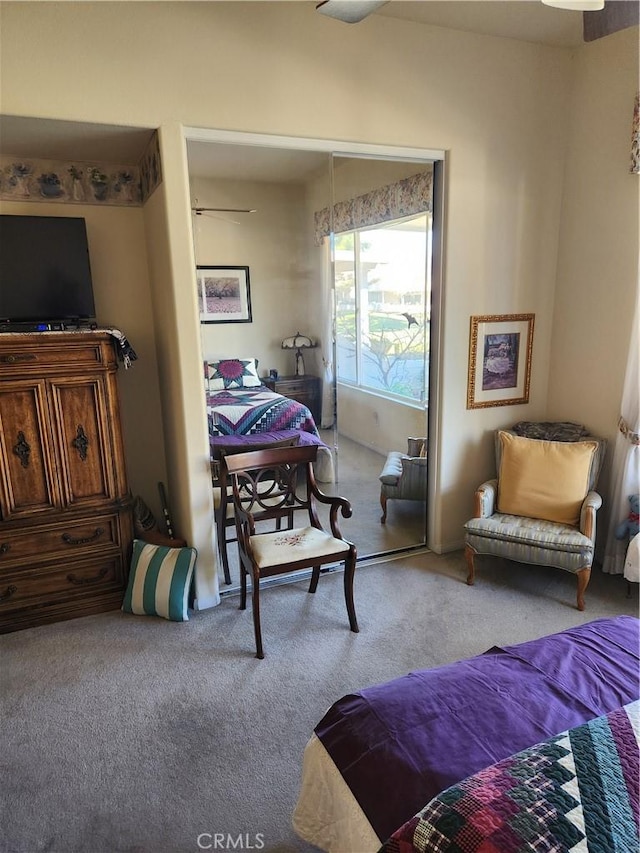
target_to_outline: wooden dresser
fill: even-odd
[[[307,406],[310,410],[316,424],[319,428],[321,421],[322,386],[322,378],[309,374],[304,375],[284,376],[275,379],[266,377],[261,380],[266,387],[273,391],[295,400]]]
[[[119,608],[126,585],[132,538],[131,498],[126,479],[116,380],[117,360],[112,337],[103,331],[14,333],[0,335],[0,633]]]

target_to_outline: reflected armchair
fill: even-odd
[[[427,501],[427,438],[408,438],[407,454],[392,450],[388,455],[384,466],[379,477],[381,483],[380,502],[382,509],[381,523],[385,525],[387,517],[387,500],[392,499],[398,499],[420,501]]]
[[[596,529],[596,512],[603,502],[600,495],[594,491],[606,449],[606,441],[589,435],[585,428],[574,424],[538,424],[523,422],[512,429],[496,431],[495,439],[497,478],[483,483],[475,492],[475,517],[465,524],[465,549],[468,571],[467,584],[472,585],[476,576],[474,559],[477,554],[495,556],[526,564],[552,566],[575,574],[577,578],[577,609],[584,610],[584,594],[589,581],[594,552]]]

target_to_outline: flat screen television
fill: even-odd
[[[36,327],[40,324],[92,324],[96,319],[85,219],[78,217],[23,216],[0,214],[0,328],[32,324]]]

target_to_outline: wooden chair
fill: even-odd
[[[214,450],[214,455],[211,462],[214,508],[218,548],[222,565],[226,585],[232,584],[228,556],[228,544],[235,542],[235,520],[231,487],[226,475],[226,467],[220,464],[222,459],[229,455],[279,447],[298,446],[298,437],[267,442],[253,442],[249,444],[230,444],[218,443]],[[276,523],[280,524],[280,518]]]
[[[241,596],[240,609],[246,609],[247,575],[252,577],[252,604],[257,658],[264,658],[260,618],[260,579],[304,569],[313,568],[308,592],[315,593],[322,565],[344,561],[344,592],[350,627],[353,632],[359,632],[354,605],[353,586],[357,552],[355,545],[342,538],[338,524],[338,510],[345,519],[351,516],[351,505],[345,498],[327,496],[318,489],[312,467],[317,455],[317,446],[305,446],[259,451],[229,456],[222,460],[232,485],[241,578]],[[302,511],[307,525],[273,532],[260,533],[256,531],[256,520],[281,520]],[[330,533],[324,530],[317,513],[317,504],[328,505]]]

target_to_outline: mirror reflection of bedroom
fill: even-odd
[[[350,500],[353,517],[339,520],[343,536],[356,544],[360,560],[426,546],[429,371],[431,328],[432,217],[433,163],[341,155],[324,152],[190,140],[187,144],[200,317],[202,356],[212,468],[215,477],[221,454],[277,443],[317,444],[319,456],[313,470],[321,490]],[[219,561],[221,592],[236,590],[239,584],[237,545],[231,540],[226,546],[227,566]],[[233,540],[234,530],[221,519],[217,535]]]

